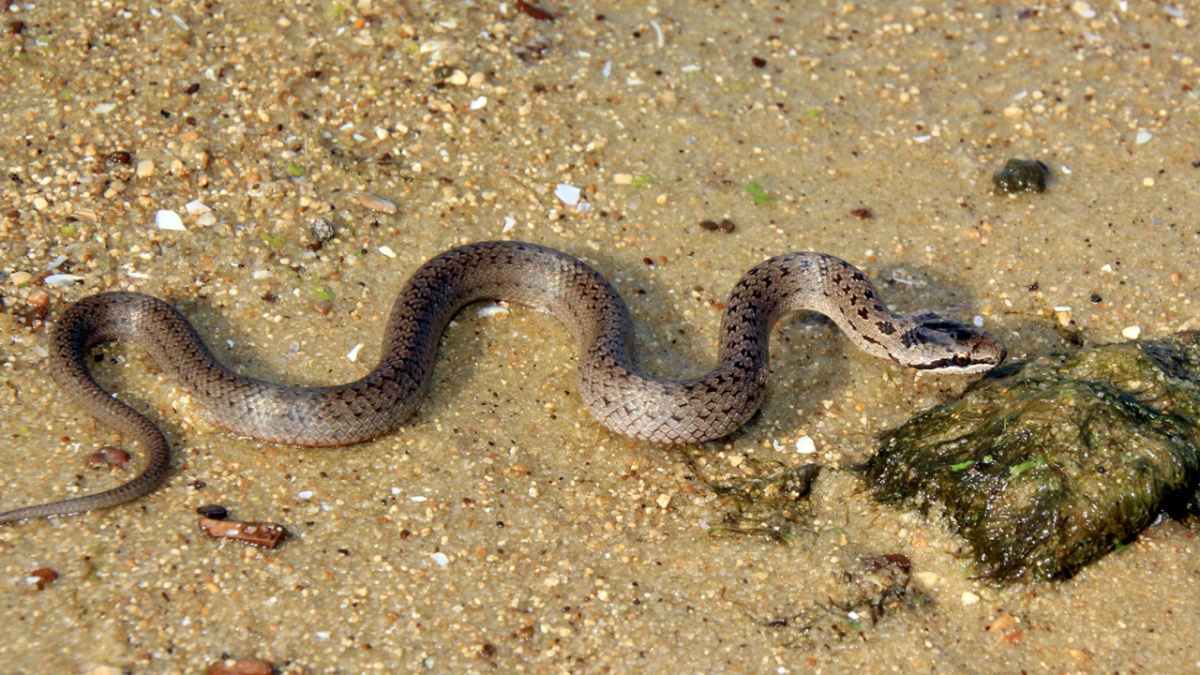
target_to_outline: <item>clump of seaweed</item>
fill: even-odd
[[[808,501],[813,482],[822,468],[815,464],[806,464],[801,466],[781,469],[760,477],[747,479],[728,484],[710,484],[713,491],[720,496],[730,498],[736,509],[726,513],[721,524],[711,527],[709,531],[713,536],[730,535],[745,535],[760,536],[779,542],[788,541],[807,517]]]
[[[1009,159],[1004,167],[993,174],[992,181],[997,190],[1004,193],[1031,192],[1044,192],[1050,175],[1049,167],[1039,160]]]
[[[941,502],[954,528],[969,541],[982,575],[1001,582],[1064,579],[1138,535],[1165,508],[1185,500],[1195,491],[1200,472],[1200,332],[1185,332],[1163,340],[1107,345],[1038,357],[997,369],[968,389],[961,398],[921,414],[885,435],[881,448],[863,467],[878,501],[905,502],[926,510],[934,502]]]
[[[839,570],[831,570],[825,600],[816,600],[810,594],[784,594],[764,607],[760,598],[753,604],[740,601],[722,589],[722,599],[735,604],[753,621],[767,628],[784,631],[784,647],[801,647],[810,645],[814,641],[863,639],[867,633],[889,617],[905,611],[916,612],[927,606],[931,601],[919,588],[911,583],[911,561],[903,554],[864,554],[853,558]]]

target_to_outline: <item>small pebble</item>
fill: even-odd
[[[225,520],[228,516],[228,509],[222,505],[216,504],[209,504],[197,508],[196,513],[207,518],[215,520]]]
[[[44,308],[48,306],[50,302],[50,295],[45,290],[37,289],[30,293],[30,294],[26,301],[29,306]]]
[[[32,275],[29,273],[21,271],[12,273],[9,277],[10,281],[15,285],[19,286],[28,283],[32,280]]]
[[[1050,172],[1048,166],[1039,160],[1031,160],[1011,159],[1006,162],[1005,166],[993,175],[992,181],[998,191],[1010,194],[1023,191],[1040,193],[1045,191]]]
[[[631,185],[633,178],[632,174],[622,173],[618,173],[613,175],[613,182],[618,185]]]
[[[1135,340],[1139,338],[1141,334],[1141,328],[1135,325],[1133,326],[1128,326],[1122,329],[1121,334],[1124,337],[1130,340]]]
[[[104,446],[88,456],[87,463],[90,468],[104,468],[109,467],[122,468],[129,462],[131,458],[128,452],[123,449],[110,446]]]
[[[334,237],[336,231],[333,221],[324,217],[319,217],[313,222],[311,227],[312,233],[317,242],[322,244],[328,241]]]
[[[734,231],[736,227],[735,223],[729,219],[723,219],[719,224],[719,229],[723,232],[730,233]]]
[[[136,175],[140,178],[148,178],[153,176],[155,172],[155,165],[153,161],[149,160],[143,160],[138,162],[136,169]]]
[[[49,568],[39,568],[29,573],[26,577],[26,582],[30,584],[35,584],[38,591],[44,590],[45,587],[57,579],[59,575],[53,570]]]
[[[715,231],[720,227],[715,221],[709,220],[702,220],[699,224],[701,228],[707,231]]]
[[[109,167],[118,166],[129,166],[132,162],[132,157],[130,153],[125,151],[114,151],[103,156],[103,161],[105,165]]]
[[[455,69],[447,81],[451,84],[457,86],[462,86],[468,83],[469,79],[465,72],[461,70]]]
[[[972,592],[968,591],[964,591],[961,597],[962,605],[972,605],[977,604],[980,600],[980,596]]]
[[[315,312],[322,315],[326,315],[330,314],[333,308],[333,303],[329,300],[319,300],[313,303],[312,307]]]
[[[873,217],[873,214],[871,210],[866,208],[858,208],[850,211],[850,215],[862,219],[869,219]]]

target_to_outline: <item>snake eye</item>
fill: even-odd
[[[952,358],[952,363],[956,366],[961,367],[965,367],[971,364],[971,360],[968,355],[964,354],[955,354]]]

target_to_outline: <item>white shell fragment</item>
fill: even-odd
[[[163,230],[180,231],[186,231],[180,216],[173,211],[169,210],[158,210],[155,219],[155,223],[158,228]]]
[[[185,212],[191,215],[198,215],[211,212],[212,209],[198,199],[197,200],[193,200],[184,205]]]
[[[43,283],[47,286],[56,288],[70,285],[85,280],[82,276],[71,274],[55,274],[47,276],[43,279]]]
[[[580,188],[564,183],[560,183],[556,185],[555,192],[556,196],[564,203],[571,206],[578,204],[580,198],[581,192]]]

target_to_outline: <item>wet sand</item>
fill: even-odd
[[[130,288],[168,298],[191,318],[222,360],[253,376],[304,384],[350,381],[373,363],[393,295],[421,261],[455,244],[496,238],[534,240],[592,262],[623,291],[638,324],[638,361],[659,376],[695,376],[713,360],[721,302],[744,269],[787,250],[824,250],[864,267],[895,309],[934,308],[981,321],[1009,345],[1010,359],[1065,347],[1055,324],[1067,314],[1094,344],[1197,328],[1200,68],[1195,61],[1195,10],[1138,2],[1015,9],[931,3],[913,6],[757,2],[551,5],[555,21],[538,20],[512,3],[366,3],[344,5],[139,3],[13,5],[6,14],[0,114],[5,175],[0,192],[0,445],[2,509],[99,490],[127,480],[138,467],[91,469],[87,456],[121,439],[69,403],[46,374],[46,322],[80,296]],[[225,436],[134,348],[104,347],[97,378],[161,424],[175,447],[175,470],[161,490],[126,507],[0,529],[0,657],[6,672],[199,672],[223,657],[269,659],[280,672],[1179,672],[1200,665],[1196,521],[1164,522],[1067,582],[999,588],[974,578],[966,547],[937,519],[874,505],[847,467],[872,453],[874,435],[961,390],[965,379],[927,377],[860,353],[828,323],[808,314],[784,319],[773,337],[772,392],[760,415],[732,438],[700,448],[663,449],[610,434],[588,417],[574,392],[574,345],[553,319],[515,306],[500,314],[468,308],[448,330],[428,400],[410,424],[378,442],[328,451],[290,448]],[[813,461],[823,464],[806,518],[786,543],[706,532],[736,506],[711,486]],[[221,502],[239,519],[281,522],[293,537],[271,552],[210,540],[197,530],[195,507]],[[990,174],[1012,157],[1042,159],[1054,174],[1045,194],[993,195]],[[909,584],[867,592],[887,555],[911,560]],[[586,211],[556,196],[556,184],[581,188]],[[317,249],[311,224],[324,217],[336,234]],[[59,575],[39,592],[30,574],[43,567]],[[178,214],[183,230],[157,227],[160,210]],[[704,219],[735,223],[732,233],[700,227]],[[795,452],[805,435],[817,452]]]

